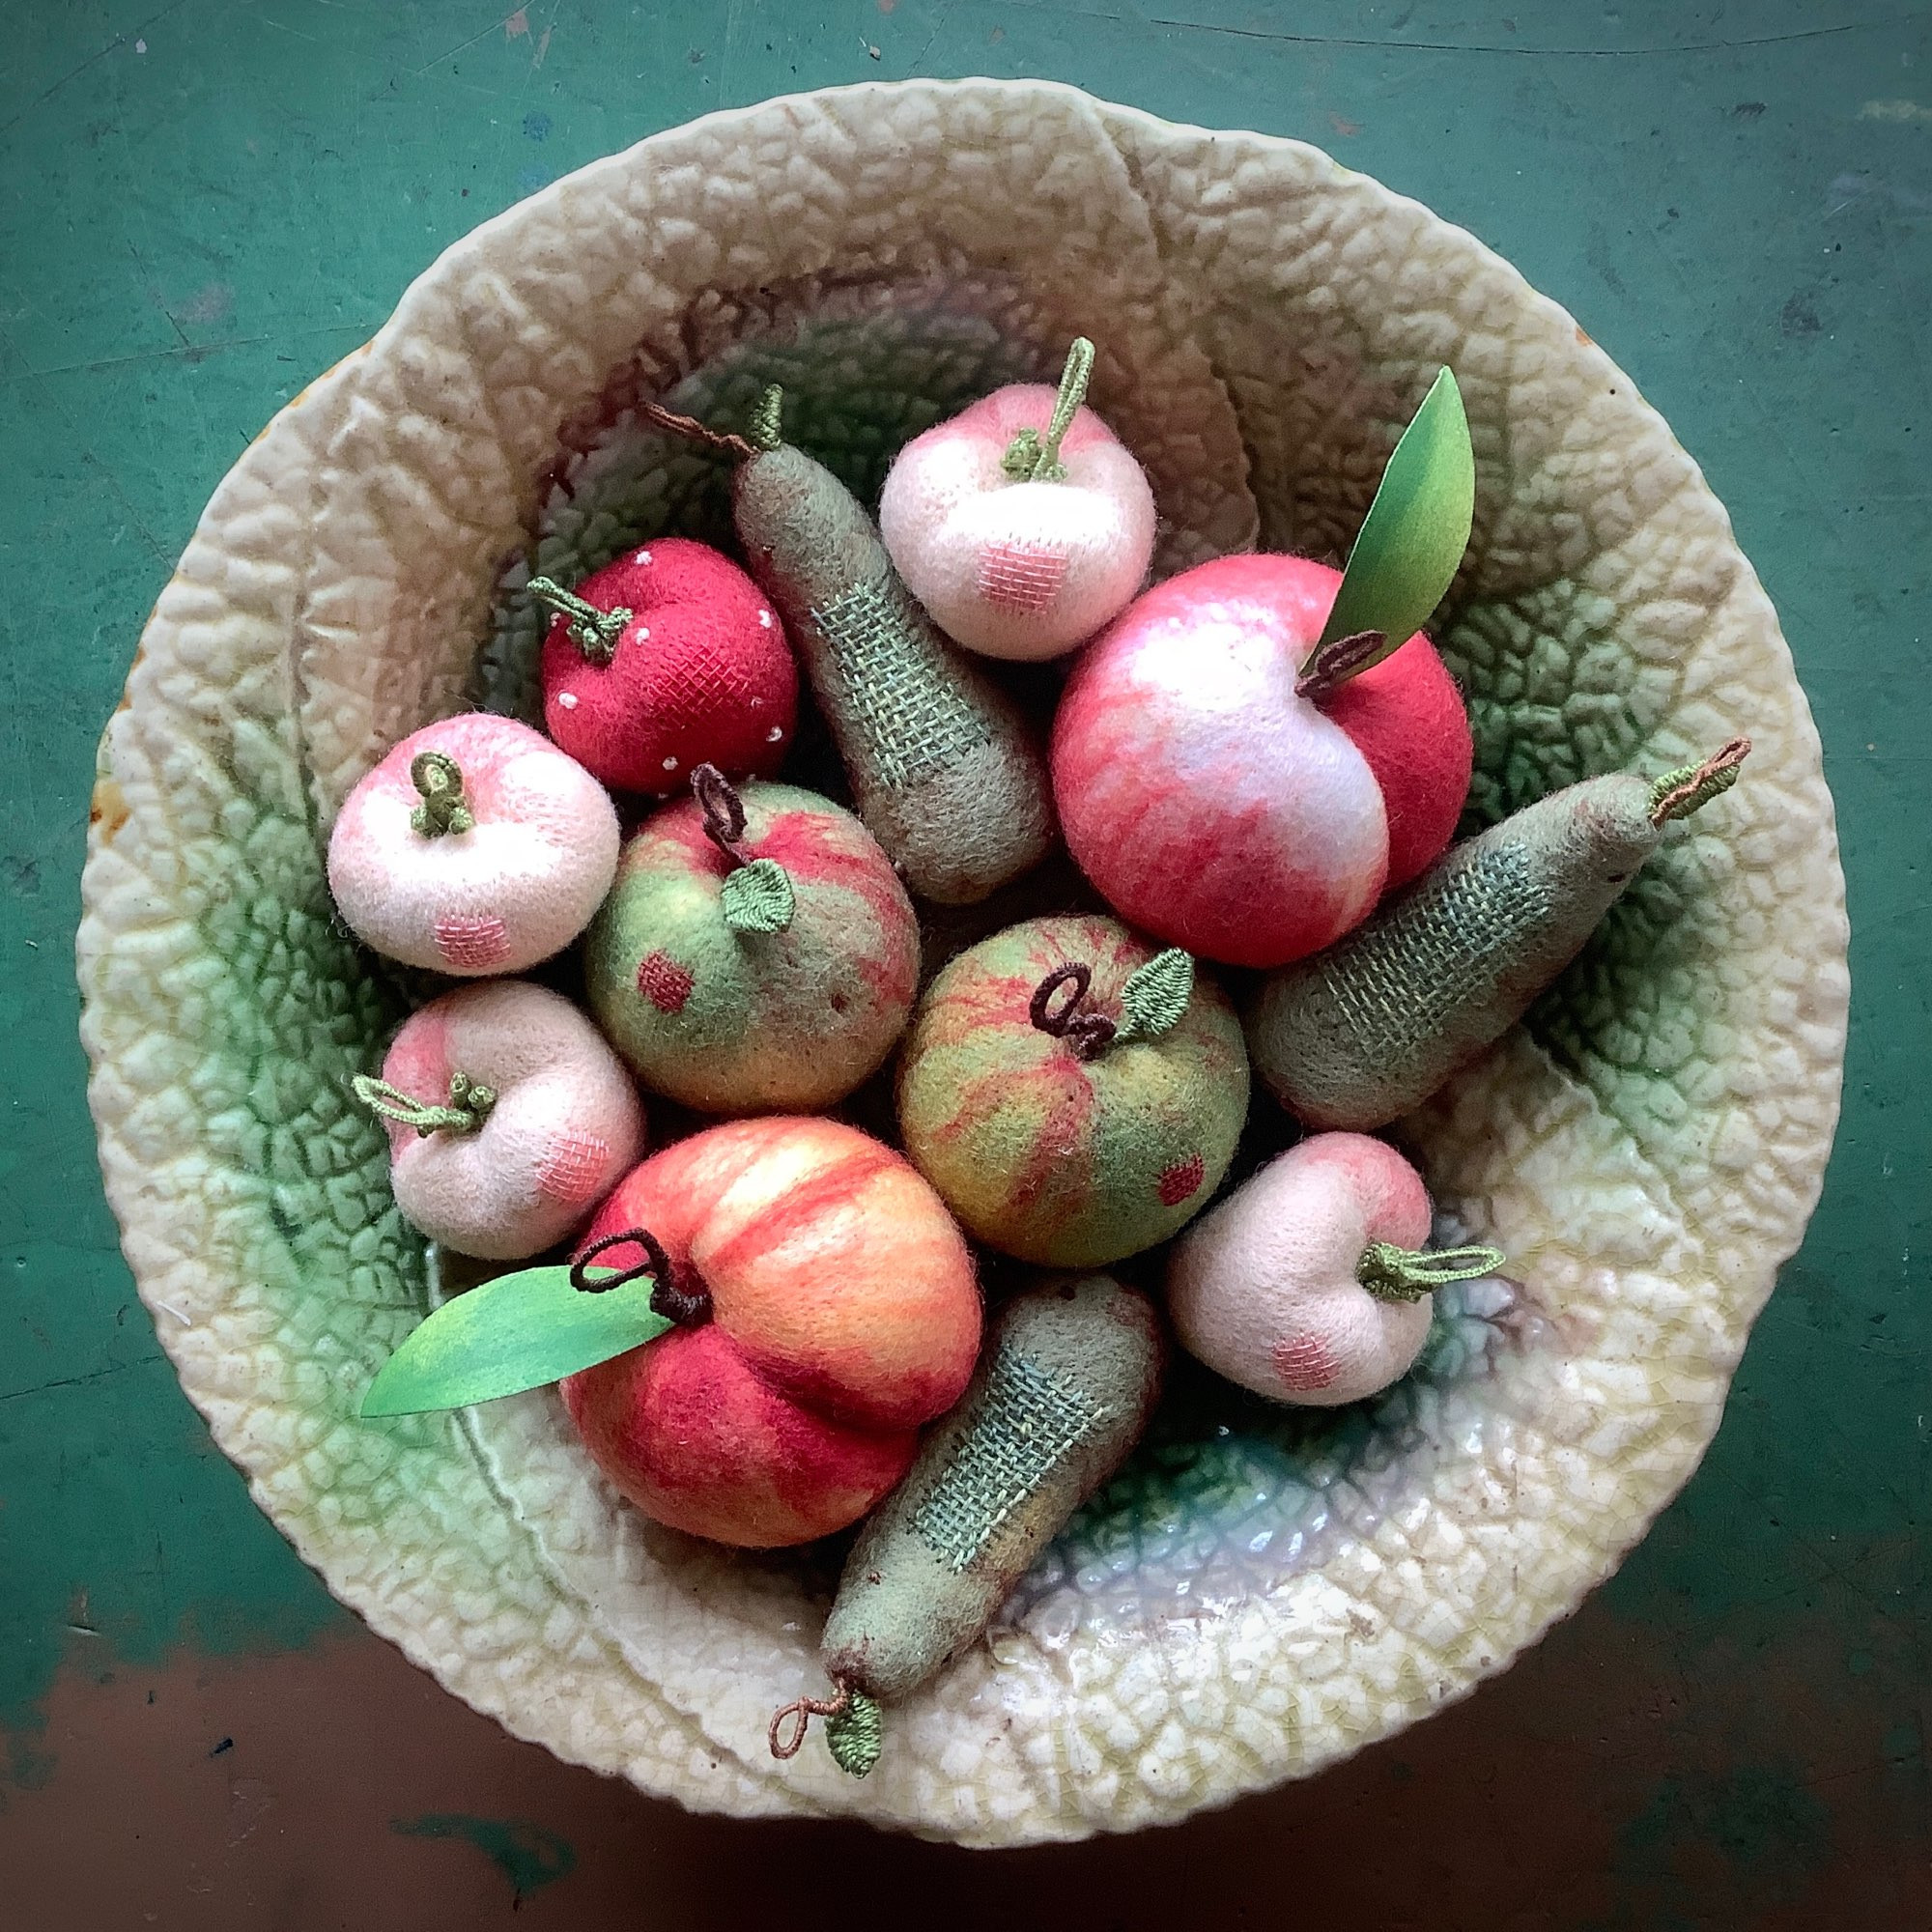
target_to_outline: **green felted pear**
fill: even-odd
[[[814,1110],[842,1098],[880,1065],[904,1029],[919,977],[919,934],[911,902],[881,848],[856,818],[817,793],[779,783],[753,782],[736,791],[711,767],[698,768],[693,797],[655,812],[624,847],[613,887],[585,938],[583,961],[588,1001],[610,1038],[646,1086],[693,1108],[715,1114]]]
[[[1213,1194],[1233,1155],[1249,1099],[1249,1071],[1240,1033],[1227,998],[1179,951],[1160,952],[1108,917],[1083,915],[1030,920],[962,952],[938,976],[921,1005],[905,1052],[897,1094],[906,1151],[973,1235],[1007,1253],[1045,1265],[1095,1267],[1172,1236]]]

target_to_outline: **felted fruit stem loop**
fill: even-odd
[[[1341,686],[1391,654],[1391,644],[1383,632],[1366,629],[1317,646],[1305,664],[1295,685],[1295,696],[1317,702],[1338,690]]]
[[[1065,1040],[1081,1060],[1093,1060],[1116,1038],[1116,1022],[1101,1013],[1079,1010],[1090,992],[1092,975],[1091,966],[1077,961],[1062,967],[1045,977],[1032,995],[1029,1006],[1030,1020],[1036,1029]],[[1054,996],[1065,986],[1072,986],[1071,994],[1055,1007]]]
[[[802,1696],[775,1712],[768,1727],[768,1742],[774,1759],[787,1760],[796,1755],[806,1742],[811,1717],[833,1718],[843,1715],[852,1706],[853,1689],[849,1681],[840,1679],[836,1683],[836,1694],[831,1700]]]
[[[418,753],[411,763],[411,780],[424,801],[412,810],[411,822],[412,829],[426,838],[466,833],[474,827],[474,815],[465,799],[462,772],[454,759],[440,752],[428,751]]]
[[[531,577],[526,587],[536,600],[554,612],[569,618],[568,633],[587,662],[603,666],[611,665],[625,626],[631,622],[635,612],[626,606],[606,611],[595,606],[544,576]]]
[[[879,1759],[883,1739],[882,1714],[877,1702],[843,1678],[837,1678],[837,1695],[831,1699],[799,1698],[774,1715],[767,1735],[773,1757],[782,1760],[796,1755],[808,1734],[810,1717],[817,1715],[825,1718],[827,1747],[840,1770],[859,1778],[867,1775]]]
[[[649,1276],[655,1283],[649,1303],[651,1310],[679,1325],[696,1325],[710,1317],[713,1299],[706,1291],[689,1292],[678,1284],[675,1267],[662,1244],[650,1231],[640,1227],[617,1232],[591,1242],[569,1267],[570,1286],[582,1293],[604,1293]],[[642,1248],[646,1260],[629,1267],[592,1277],[587,1270],[596,1257],[614,1247],[629,1244]]]
[[[459,1071],[451,1073],[448,1105],[424,1103],[386,1082],[367,1075],[354,1075],[351,1083],[357,1099],[381,1117],[414,1128],[421,1138],[438,1131],[468,1133],[479,1130],[498,1097],[495,1090]]]
[[[1728,742],[1703,762],[1667,773],[1658,779],[1652,788],[1650,814],[1653,824],[1660,827],[1673,819],[1687,817],[1735,783],[1743,762],[1751,750],[1751,740],[1740,736]]]
[[[701,810],[705,834],[731,864],[721,892],[721,908],[726,926],[739,933],[772,933],[788,928],[796,910],[796,895],[790,876],[774,859],[751,859],[739,846],[747,825],[742,798],[718,768],[704,762],[694,769],[690,783]]]
[[[1095,355],[1094,345],[1086,337],[1076,337],[1069,350],[1045,437],[1029,427],[1016,432],[1002,459],[1002,469],[1014,481],[1062,481],[1067,472],[1058,460],[1061,444],[1087,393]]]
[[[1412,1302],[1447,1284],[1492,1274],[1504,1264],[1507,1256],[1494,1246],[1475,1245],[1440,1250],[1406,1250],[1385,1242],[1372,1242],[1365,1249],[1355,1269],[1358,1282],[1379,1300]]]
[[[695,766],[691,776],[691,788],[703,815],[703,827],[709,840],[738,867],[751,863],[737,846],[746,830],[746,813],[738,792],[716,766],[707,762]]]
[[[759,453],[759,446],[742,437],[715,430],[695,417],[673,412],[651,400],[640,405],[640,412],[648,420],[669,433],[701,444],[739,462],[748,462]]]

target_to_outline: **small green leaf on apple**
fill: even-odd
[[[1308,667],[1313,670],[1323,648],[1371,633],[1380,634],[1382,645],[1374,656],[1354,653],[1345,674],[1352,676],[1400,647],[1432,615],[1454,579],[1469,541],[1474,507],[1474,459],[1463,404],[1453,373],[1444,366],[1395,447],[1350,555],[1333,608]]]
[[[1194,960],[1186,951],[1173,947],[1152,957],[1127,977],[1121,995],[1122,1020],[1114,1037],[1122,1042],[1155,1037],[1168,1032],[1183,1017],[1194,987]]]
[[[573,1267],[559,1264],[522,1269],[491,1280],[442,1304],[412,1331],[375,1378],[360,1406],[365,1419],[465,1406],[539,1387],[619,1355],[664,1333],[673,1321],[652,1307],[654,1275],[606,1268],[580,1270],[585,1287],[578,1287]]]

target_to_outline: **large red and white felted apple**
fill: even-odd
[[[1367,668],[1331,679],[1306,674],[1342,580],[1338,571],[1304,557],[1256,554],[1216,559],[1175,577],[1139,597],[1077,662],[1056,717],[1051,755],[1056,803],[1071,854],[1116,911],[1137,927],[1204,957],[1240,966],[1277,966],[1326,947],[1368,914],[1385,890],[1415,878],[1449,843],[1468,789],[1473,747],[1461,695],[1428,638],[1419,632]]]

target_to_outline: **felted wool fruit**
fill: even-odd
[[[587,936],[583,956],[587,998],[608,1035],[645,1084],[690,1106],[715,1113],[817,1109],[840,1098],[878,1068],[904,1029],[918,982],[920,941],[912,904],[881,848],[857,819],[816,793],[755,781],[737,792],[708,767],[701,769],[694,796],[657,811],[624,847],[614,885]]]
[[[798,673],[777,612],[745,572],[718,551],[690,539],[661,536],[628,552],[567,591],[545,578],[532,579],[530,590],[555,613],[539,661],[546,727],[553,739],[603,782],[616,789],[660,795],[682,789],[696,766],[709,761],[732,776],[775,774],[790,747],[795,720]]]
[[[355,1091],[383,1119],[390,1140],[392,1190],[403,1216],[430,1238],[464,1254],[491,1260],[521,1260],[540,1252],[569,1235],[637,1160],[644,1144],[644,1117],[628,1073],[588,1019],[563,997],[527,981],[504,980],[462,988],[428,1004],[403,1024],[384,1062],[380,1081],[357,1077]]]
[[[1144,470],[1102,420],[1081,403],[1094,347],[1077,340],[1060,392],[1040,384],[1004,386],[904,446],[891,468],[879,503],[880,534],[902,580],[938,624],[957,642],[997,659],[1037,660],[1057,657],[1094,637],[1126,606],[1146,579],[1155,534],[1154,500]]]
[[[1178,1336],[1190,1353],[1232,1381],[1276,1402],[1331,1407],[1375,1394],[1406,1373],[1422,1349],[1434,1316],[1429,1292],[1445,1283],[1493,1271],[1504,1260],[1494,1248],[1426,1251],[1432,1224],[1431,1205],[1422,1179],[1401,1155],[1381,1142],[1350,1133],[1328,1133],[1303,1141],[1266,1166],[1187,1230],[1169,1255],[1166,1296]]]
[[[940,635],[901,582],[865,508],[831,471],[781,438],[781,394],[768,390],[750,439],[723,435],[652,405],[643,412],[656,423],[732,456],[734,521],[750,567],[782,615],[845,767],[860,816],[917,895],[941,903],[977,902],[1039,861],[1053,838],[1044,757],[1017,708]]]
[[[1413,877],[1449,843],[1467,790],[1473,749],[1461,696],[1428,639],[1418,632],[1378,664],[1315,696],[1296,688],[1340,585],[1340,573],[1302,557],[1259,554],[1222,557],[1173,578],[1139,597],[1077,662],[1056,717],[1051,753],[1055,797],[1071,854],[1113,907],[1136,926],[1208,958],[1244,966],[1276,966],[1329,946],[1373,908],[1385,887]]]
[[[1159,1318],[1146,1297],[1102,1274],[1032,1288],[1003,1308],[966,1398],[928,1436],[908,1477],[866,1524],[846,1562],[819,1653],[832,1681],[886,1702],[908,1695],[975,1641],[1042,1549],[1083,1501],[1112,1474],[1144,1432],[1158,1393],[1164,1348]]]
[[[964,952],[941,972],[921,1002],[903,1053],[898,1089],[899,1121],[907,1151],[974,1236],[1019,1259],[1054,1266],[1097,1266],[1152,1245],[1175,1234],[1212,1195],[1232,1157],[1245,1116],[1250,1083],[1238,1029],[1226,997],[1179,952],[1163,953],[1108,918],[1087,915],[1035,920],[1009,928]]]
[[[564,1380],[564,1402],[588,1450],[613,1487],[652,1520],[724,1544],[761,1548],[806,1543],[844,1527],[874,1506],[902,1477],[917,1450],[919,1429],[955,1404],[970,1378],[980,1337],[980,1307],[970,1252],[938,1197],[902,1156],[854,1128],[828,1120],[779,1117],[724,1123],[663,1151],[624,1179],[593,1222],[585,1241],[642,1228],[662,1245],[683,1297],[709,1297],[710,1316]],[[617,1244],[597,1259],[617,1267],[644,1257]]]
[[[465,977],[521,972],[559,952],[582,931],[610,888],[620,843],[616,814],[606,792],[581,764],[530,728],[501,716],[474,713],[439,721],[405,738],[352,789],[332,829],[327,857],[329,887],[344,921],[372,949],[404,963]]]
[[[1737,738],[1707,760],[1649,781],[1630,773],[1597,777],[1551,794],[1452,849],[1422,880],[1320,958],[1283,969],[1266,980],[1248,1017],[1248,1035],[1256,1067],[1275,1096],[1308,1125],[1360,1129],[1380,1126],[1410,1111],[1504,1034],[1575,955],[1662,838],[1670,821],[1692,813],[1734,782],[1750,742]]]

